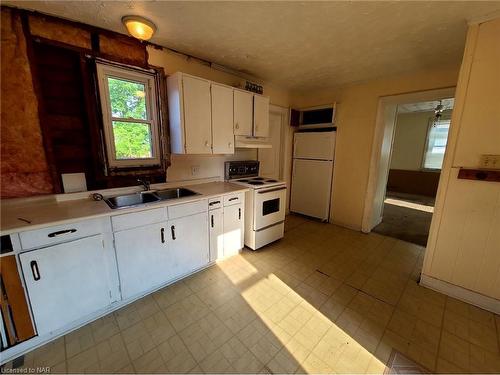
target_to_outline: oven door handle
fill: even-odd
[[[280,191],[282,190],[286,190],[286,185],[285,187],[281,187],[267,190],[258,190],[257,192],[258,194],[262,194],[270,192]]]

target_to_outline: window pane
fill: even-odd
[[[150,124],[140,123],[121,122],[113,121],[113,129],[116,159],[136,159],[151,158],[153,157]]]
[[[108,84],[110,97],[112,117],[140,119],[147,119],[146,106],[145,102],[146,96],[145,85],[141,83],[128,81],[115,78],[108,77]]]
[[[446,148],[447,141],[450,122],[449,120],[443,120],[436,123],[432,124],[429,130],[428,135],[428,140],[426,153],[424,163],[424,168],[433,169],[441,169],[443,161]]]

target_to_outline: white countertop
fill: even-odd
[[[236,192],[244,192],[248,190],[246,187],[226,182],[210,182],[199,184],[181,186],[196,192],[200,195],[149,203],[128,208],[116,209],[111,209],[105,201],[95,201],[87,197],[73,200],[58,200],[54,194],[50,196],[24,199],[7,200],[1,201],[1,213],[0,234],[4,235],[77,221],[84,219],[109,216],[145,210],[155,207],[167,206],[190,202]]]

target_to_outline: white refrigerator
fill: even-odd
[[[336,131],[330,131],[326,132],[314,132],[294,133],[293,165],[290,210],[294,212],[320,219],[325,221],[329,221],[331,194],[332,188]]]

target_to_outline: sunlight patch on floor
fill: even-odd
[[[384,203],[397,206],[402,207],[413,209],[426,212],[433,213],[434,211],[434,207],[402,200],[391,198],[385,198]]]

